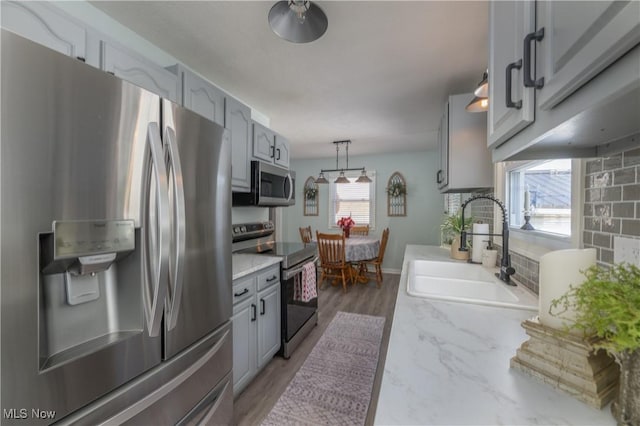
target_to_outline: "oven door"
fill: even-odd
[[[308,262],[305,261],[289,269],[282,270],[281,277],[282,293],[281,291],[282,303],[282,339],[285,344],[291,341],[294,337],[305,325],[310,319],[315,318],[318,306],[318,297],[314,298],[307,302],[298,300],[294,300],[294,285],[297,277],[302,281],[302,275],[303,265]],[[309,260],[315,263],[317,262],[317,257]],[[316,293],[317,291],[317,274],[316,276]]]

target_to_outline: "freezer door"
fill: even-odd
[[[169,260],[169,287],[167,301],[165,305],[165,359],[170,358],[230,319],[232,307],[231,238],[231,148],[228,132],[221,126],[167,100],[162,100],[163,133],[169,180],[172,245]]]
[[[136,377],[161,362],[161,317],[164,298],[158,292],[157,280],[143,297],[143,241],[148,239],[142,228],[141,212],[144,196],[151,188],[145,187],[145,168],[153,139],[163,159],[159,125],[157,138],[148,138],[149,123],[160,123],[160,100],[157,96],[75,60],[2,30],[1,39],[1,144],[0,148],[1,244],[1,381],[2,423],[48,424],[54,422]],[[135,230],[135,250],[96,274],[45,269],[43,252],[53,240],[52,225],[54,221],[80,223],[98,227],[114,221],[133,221]],[[103,241],[84,240],[75,235],[69,235],[70,244],[99,246]],[[154,303],[160,303],[160,315],[145,315],[143,307]],[[156,186],[163,172],[157,167],[146,171]],[[83,286],[90,287],[92,296],[83,298]],[[157,266],[161,255],[156,251],[150,254]],[[149,327],[158,327],[157,337],[150,337]],[[43,412],[54,413],[51,417],[37,417]],[[160,201],[152,196],[153,205],[158,206]]]

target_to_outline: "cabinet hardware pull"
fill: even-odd
[[[257,308],[255,304],[251,304],[252,314],[251,322],[255,322],[257,318],[256,312],[256,308]]]
[[[274,158],[275,156],[275,146],[271,145],[273,146],[270,146],[270,158]]]
[[[541,89],[544,85],[544,76],[534,81],[531,76],[531,42],[534,41],[540,42],[544,37],[544,27],[537,31],[532,33],[527,34],[524,39],[524,64],[523,83],[525,87],[534,87],[537,89]]]
[[[266,280],[267,282],[271,282],[277,279],[278,277],[275,275],[274,274],[271,278],[267,278]]]
[[[234,293],[234,297],[238,297],[243,295],[249,292],[248,288],[245,288],[242,292],[236,293]]]
[[[522,106],[522,99],[514,103],[511,98],[512,90],[512,69],[517,69],[518,70],[522,68],[522,59],[518,60],[518,61],[508,64],[506,68],[506,88],[505,92],[506,96],[506,107],[511,108],[520,109]]]
[[[261,310],[260,315],[264,315],[265,313],[265,301],[264,299],[260,299],[261,306]]]
[[[280,155],[281,150],[279,148],[275,150],[277,151],[277,156],[276,160],[280,160],[281,158],[281,153]]]
[[[437,182],[438,184],[443,182],[442,178],[441,178],[443,170],[442,172],[442,170],[438,170],[437,175]]]

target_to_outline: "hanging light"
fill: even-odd
[[[326,31],[328,24],[327,18],[322,9],[310,1],[292,0],[286,1],[278,1],[270,10],[268,16],[269,25],[274,33],[285,40],[295,43],[306,43],[311,42],[321,37]]]
[[[472,100],[465,108],[467,111],[472,112],[484,112],[488,110],[489,100],[488,98],[482,98],[475,96]]]
[[[483,73],[483,77],[482,79],[475,90],[474,89],[474,94],[476,97],[483,98],[487,98],[488,96],[488,70],[487,70]]]
[[[316,184],[328,184],[329,182],[325,177],[323,172],[320,172],[318,178],[314,180]]]
[[[345,184],[346,183],[350,183],[350,182],[346,177],[344,171],[340,171],[340,173],[338,177],[334,182],[335,183]]]
[[[356,181],[358,183],[370,183],[373,181],[367,176],[365,167],[355,168],[349,168],[349,163],[348,148],[351,143],[351,140],[344,140],[340,141],[331,142],[336,146],[336,169],[321,169],[317,179],[315,179],[315,184],[324,184],[329,183],[324,174],[326,172],[340,172],[338,177],[333,183],[350,183],[349,179],[345,175],[345,171],[361,171],[361,174]],[[341,145],[345,145],[346,159],[346,168],[339,168],[339,150]]]
[[[478,84],[474,92],[474,97],[465,108],[468,112],[484,112],[488,110],[489,103],[488,94],[488,71],[484,71],[482,80]]]
[[[361,173],[361,174],[356,181],[356,183],[370,183],[373,181],[367,176],[366,172],[367,171],[363,169]]]

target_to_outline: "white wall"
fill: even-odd
[[[390,235],[383,266],[386,271],[401,271],[404,251],[406,244],[418,244],[439,245],[440,225],[443,213],[443,195],[438,192],[435,178],[438,168],[439,160],[437,151],[426,151],[422,152],[400,153],[370,156],[350,157],[350,167],[365,167],[376,172],[376,226],[371,235],[380,236],[384,228],[390,227]],[[303,196],[302,192],[305,180],[310,176],[317,177],[320,168],[335,168],[335,157],[318,160],[291,160],[291,167],[296,173],[296,205],[282,209],[283,227],[283,241],[300,241],[299,227],[311,226],[313,231],[330,232],[336,233],[336,229],[329,229],[328,216],[328,185],[320,185],[319,216],[303,216]],[[388,217],[385,188],[390,175],[396,171],[400,172],[407,180],[407,217]]]

